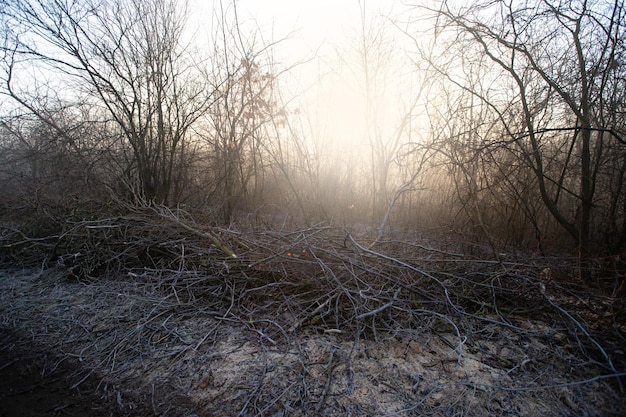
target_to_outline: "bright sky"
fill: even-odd
[[[384,0],[319,0],[313,1],[295,0],[238,0],[237,5],[240,17],[254,19],[265,33],[273,32],[276,39],[291,35],[288,48],[300,52],[315,52],[320,46],[324,50],[344,44],[346,38],[353,36],[360,26],[361,18],[361,9],[360,5],[364,5],[367,14],[378,14],[388,12],[393,8],[394,1]]]
[[[375,111],[370,110],[377,120],[367,117],[367,110],[363,68],[359,64],[359,38],[362,33],[362,8],[365,7],[365,22],[379,28],[385,25],[388,29],[387,36],[396,36],[387,17],[393,17],[402,6],[401,2],[393,0],[320,0],[313,1],[295,0],[239,0],[237,6],[240,22],[256,24],[262,31],[265,43],[286,38],[274,48],[274,57],[279,64],[286,66],[306,60],[311,61],[295,68],[288,76],[288,83],[292,86],[287,93],[298,96],[298,104],[312,129],[315,140],[341,147],[367,148],[368,138],[367,123],[375,124],[385,136],[391,136],[401,103],[399,96],[406,86],[398,82],[398,67],[394,68],[393,61],[402,51],[394,51],[394,55],[381,59],[376,70],[380,77],[371,85],[377,89],[372,96],[379,108]],[[393,40],[383,47],[393,50]]]

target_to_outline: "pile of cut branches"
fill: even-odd
[[[190,317],[202,312],[231,324],[239,323],[254,331],[266,344],[288,345],[301,332],[341,335],[348,339],[393,340],[408,332],[445,335],[458,366],[467,351],[478,352],[491,366],[519,374],[516,386],[505,387],[512,390],[533,390],[605,379],[613,381],[615,390],[623,393],[626,374],[626,357],[623,348],[626,337],[626,311],[623,301],[551,278],[551,270],[558,262],[546,258],[501,260],[468,258],[460,253],[441,250],[435,242],[369,242],[340,228],[318,225],[293,231],[225,229],[198,223],[189,213],[158,206],[145,206],[103,216],[56,218],[57,229],[48,235],[34,234],[14,223],[2,225],[2,259],[13,265],[41,265],[59,271],[66,279],[89,283],[105,279],[140,288],[156,307],[144,315],[143,323],[150,323],[157,317]],[[484,340],[514,340],[507,355],[489,350]],[[537,371],[521,372],[520,365],[530,354]],[[528,346],[549,346],[549,352],[535,351]],[[203,338],[192,343],[195,350],[207,340]],[[573,266],[569,278],[577,276]],[[558,260],[563,274],[563,258]],[[121,347],[112,339],[110,346]],[[131,340],[144,337],[133,334]]]

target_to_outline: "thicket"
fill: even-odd
[[[206,44],[188,41],[187,12],[176,0],[110,0],[103,2],[65,2],[9,1],[2,12],[2,111],[0,129],[0,169],[5,237],[12,230],[28,231],[31,238],[64,231],[68,219],[106,217],[129,206],[182,208],[212,225],[297,228],[321,224],[346,227],[373,240],[445,237],[465,250],[500,258],[516,252],[532,255],[560,254],[578,255],[583,277],[589,281],[597,269],[614,275],[626,245],[625,58],[623,4],[578,2],[567,5],[533,2],[521,7],[501,2],[456,7],[445,2],[438,9],[418,8],[430,25],[408,20],[403,27],[413,65],[423,84],[392,137],[380,136],[373,115],[368,158],[349,154],[322,155],[302,127],[303,115],[281,94],[282,81],[293,67],[272,62],[271,45],[259,43],[255,34],[241,28],[234,3],[215,10]],[[359,55],[363,74],[375,74],[380,58],[390,43],[363,22]],[[376,94],[368,94],[368,112],[376,112]],[[364,77],[364,89],[375,91],[375,79]]]

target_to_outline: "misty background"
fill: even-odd
[[[3,216],[71,211],[99,212],[114,202],[139,205],[154,204],[191,211],[216,224],[292,228],[321,223],[341,226],[379,240],[396,236],[439,236],[497,256],[508,251],[575,254],[583,259],[616,255],[626,250],[626,120],[625,12],[623,2],[480,1],[338,2],[218,1],[201,5],[175,0],[7,1],[0,12],[0,168]]]

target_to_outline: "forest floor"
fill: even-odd
[[[626,343],[626,307],[623,299],[612,297],[608,288],[584,289],[563,280],[572,272],[563,260],[534,259],[482,260],[439,247],[391,242],[363,247],[356,239],[328,228],[312,228],[295,233],[219,231],[210,246],[198,232],[197,224],[164,221],[157,235],[147,233],[140,216],[83,222],[64,237],[66,256],[43,268],[4,268],[0,275],[0,416],[394,416],[626,416]],[[96,248],[108,265],[105,271],[90,253]],[[142,261],[143,266],[128,267],[122,256]],[[238,254],[236,258],[218,246],[227,244]],[[107,239],[94,239],[94,233],[107,233]],[[124,229],[124,238],[110,233]]]

